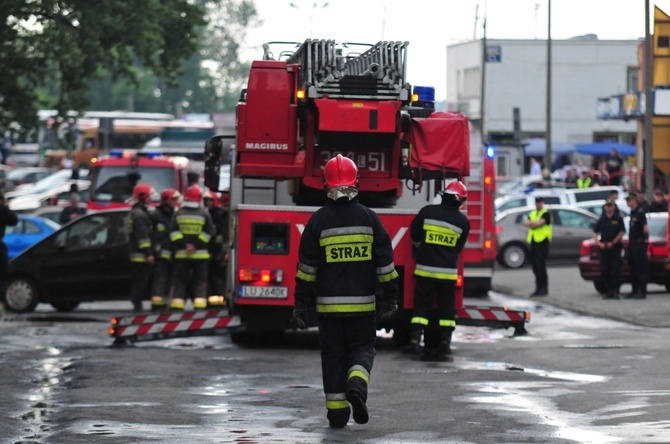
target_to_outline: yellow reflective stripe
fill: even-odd
[[[161,258],[166,259],[171,259],[172,255],[171,251],[165,250],[164,249],[161,253]]]
[[[439,321],[439,326],[442,327],[456,327],[456,322],[455,320],[441,319]]]
[[[411,319],[411,324],[416,324],[427,325],[429,324],[429,320],[426,318],[416,316]]]
[[[147,242],[143,242],[139,243],[138,248],[142,249],[146,248],[150,248],[151,246],[151,242],[149,241],[145,241]]]
[[[178,224],[182,224],[203,225],[205,224],[205,217],[201,216],[179,216],[175,219],[177,219]]]
[[[398,274],[395,269],[390,273],[384,274],[377,277],[379,282],[388,282],[400,276]]]
[[[375,311],[375,303],[370,303],[366,304],[330,304],[326,305],[322,304],[317,304],[317,313],[350,313],[371,312]]]
[[[458,276],[457,274],[448,273],[432,272],[427,271],[423,270],[415,269],[414,275],[419,276],[431,278],[445,280],[457,280]]]
[[[434,219],[424,219],[424,229],[429,226],[434,228],[434,230],[438,231],[441,229],[450,229],[459,235],[462,234],[462,228],[454,225],[447,222]]]
[[[372,243],[374,239],[374,236],[366,234],[349,234],[347,235],[341,235],[331,236],[326,238],[322,238],[319,240],[320,246],[324,246],[345,243]]]
[[[378,267],[376,271],[378,275],[386,274],[391,272],[395,270],[395,266],[393,262],[392,263],[386,266],[382,267]]]
[[[316,282],[316,275],[314,275],[306,273],[299,269],[296,274],[296,277],[308,282]]]
[[[210,257],[209,253],[207,252],[197,251],[194,253],[190,255],[187,254],[185,250],[179,250],[175,252],[175,258],[178,259],[209,259]]]
[[[328,400],[327,399],[326,404],[327,409],[331,410],[335,410],[349,408],[349,404],[348,401],[344,400]]]
[[[211,238],[212,237],[208,234],[206,233],[202,233],[197,237],[205,243],[209,243],[209,242]]]
[[[369,382],[369,377],[367,374],[360,370],[354,370],[350,372],[347,380],[349,380],[353,378],[354,377],[358,377],[362,379],[367,383]]]
[[[460,233],[459,233],[452,229],[435,225],[428,224],[424,224],[423,229],[429,231],[450,235],[454,235],[460,237]]]
[[[184,238],[183,234],[181,232],[175,231],[177,232],[172,232],[170,236],[171,241],[173,241],[180,240]]]

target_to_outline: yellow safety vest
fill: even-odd
[[[590,187],[592,180],[589,176],[587,179],[585,179],[579,178],[577,181],[577,187],[580,188],[586,188]]]
[[[527,242],[530,244],[532,240],[532,242],[538,243],[548,239],[550,243],[552,239],[552,223],[548,224],[545,224],[539,227],[529,229],[527,238]],[[529,220],[533,222],[537,221],[548,211],[544,208],[540,210],[532,210],[529,215]]]

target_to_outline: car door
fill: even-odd
[[[16,226],[7,226],[5,230],[4,241],[7,247],[8,253],[8,258],[11,259],[18,255],[21,251],[27,247],[23,234],[24,230],[24,220],[19,220]]]
[[[43,285],[55,300],[62,301],[71,300],[88,301],[114,299],[122,292],[122,288],[130,289],[130,265],[128,252],[127,239],[124,235],[122,212],[94,213],[77,219],[56,235],[53,239],[55,247],[51,256],[43,260],[42,277]]]
[[[551,248],[551,255],[554,257],[575,258],[579,257],[580,250],[582,241],[593,236],[593,228],[596,218],[574,210],[566,209],[554,209],[551,214],[554,216],[553,237]]]

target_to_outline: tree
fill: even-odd
[[[2,0],[0,8],[0,39],[0,65],[3,69],[0,85],[0,126],[15,121],[24,124],[33,119],[40,106],[56,109],[62,117],[70,110],[83,111],[89,104],[88,92],[92,81],[97,80],[109,73],[114,81],[125,79],[134,84],[139,83],[137,65],[144,67],[168,85],[176,85],[176,80],[182,72],[182,61],[188,59],[197,48],[198,32],[205,24],[203,8],[189,0]]]

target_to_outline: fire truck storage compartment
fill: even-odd
[[[468,121],[466,117],[460,114],[436,112],[427,118],[412,118],[409,131],[404,135],[405,141],[411,144],[410,150],[409,161],[412,177],[403,178],[414,178],[420,176],[424,179],[442,179],[445,172],[454,172],[462,176],[468,176],[470,172],[469,146],[470,142],[470,137]]]
[[[388,133],[396,133],[398,117],[398,112],[400,105],[400,101],[344,100],[337,100],[324,98],[314,100],[319,112],[319,131],[371,132]]]
[[[300,165],[296,157],[298,122],[297,117],[296,90],[294,68],[281,61],[254,61],[250,72],[245,99],[237,105],[237,152],[237,174],[242,177],[250,177],[273,176],[278,173],[284,177],[301,177],[304,173],[304,166]]]
[[[289,235],[290,225],[287,223],[270,223],[254,222],[252,225],[252,254],[280,254],[287,255],[289,246]]]

